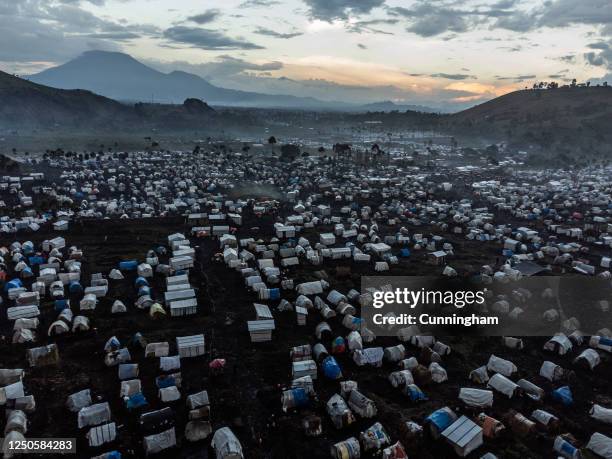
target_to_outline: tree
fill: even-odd
[[[281,158],[285,160],[289,160],[292,161],[300,154],[300,150],[299,146],[292,144],[286,144],[281,146]]]
[[[277,143],[277,138],[276,140],[275,136],[270,136],[268,140],[268,144],[271,144],[272,145]]]

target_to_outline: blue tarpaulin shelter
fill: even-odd
[[[161,375],[163,376],[158,376],[156,379],[156,384],[158,388],[165,388],[169,387],[174,386],[176,385],[176,381],[174,377],[170,375]]]
[[[454,422],[455,419],[453,417],[446,408],[442,408],[437,410],[432,413],[426,418],[425,422],[431,424],[435,427],[438,432],[441,432]]]
[[[138,277],[135,281],[135,287],[137,287],[148,286],[149,284],[147,280],[143,277]]]
[[[69,292],[72,294],[76,294],[81,293],[83,292],[83,288],[79,282],[77,281],[71,281],[69,285]]]
[[[29,258],[29,264],[30,266],[34,266],[39,265],[45,263],[45,259],[41,256],[32,256],[30,257]]]
[[[295,388],[291,390],[293,396],[295,409],[296,408],[304,407],[308,405],[309,401],[308,395],[305,390],[304,388]]]
[[[23,286],[23,285],[20,279],[13,279],[6,283],[4,288],[5,292],[7,292],[11,289],[15,288],[19,288]]]
[[[54,301],[54,308],[56,312],[60,312],[67,308],[69,308],[69,304],[68,300],[64,299],[59,299]]]
[[[139,392],[129,397],[126,403],[127,410],[131,410],[140,408],[148,406],[148,403],[145,397],[142,393],[143,392]]]
[[[414,384],[410,384],[405,387],[406,394],[412,402],[413,401],[417,401],[428,400],[427,396],[425,395],[419,387]],[[434,412],[432,415],[435,414]]]
[[[342,377],[342,373],[341,369],[339,365],[333,356],[328,356],[323,360],[322,365],[323,372],[326,377],[333,380],[336,380]]]
[[[138,263],[136,260],[126,260],[128,261],[123,261],[119,263],[119,269],[123,271],[133,271],[137,269]]]
[[[571,390],[568,386],[562,386],[552,392],[552,398],[560,402],[565,406],[569,406],[573,404],[573,396]]]

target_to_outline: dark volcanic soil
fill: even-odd
[[[306,327],[297,327],[294,313],[275,312],[276,328],[271,343],[251,344],[245,322],[254,319],[253,304],[255,297],[246,290],[239,274],[212,260],[219,243],[211,239],[194,239],[191,246],[197,247],[197,263],[190,275],[191,284],[198,289],[199,312],[194,317],[154,320],[133,305],[136,298],[133,274],[120,281],[110,281],[109,295],[89,315],[94,329],[87,333],[49,338],[41,336],[37,345],[57,341],[62,362],[56,366],[28,369],[24,380],[27,390],[36,396],[37,410],[30,418],[28,437],[78,437],[78,457],[89,457],[115,447],[128,457],[143,457],[142,436],[137,427],[138,413],[128,412],[119,396],[120,385],[116,368],[104,366],[104,343],[114,334],[125,344],[138,331],[150,342],[168,340],[174,350],[176,336],[205,333],[207,352],[205,358],[182,359],[182,396],[206,389],[210,395],[213,430],[227,424],[238,436],[248,458],[308,458],[329,457],[329,446],[369,427],[375,420],[360,420],[349,428],[337,432],[325,412],[325,403],[339,388],[338,383],[320,377],[315,384],[319,400],[311,409],[323,419],[323,435],[317,438],[305,437],[300,422],[306,412],[283,414],[280,404],[281,389],[291,380],[290,348],[307,342],[315,345],[314,327],[320,320],[319,314],[311,313]],[[544,339],[526,339],[526,348],[521,351],[505,348],[499,338],[441,338],[454,349],[442,362],[450,381],[423,387],[430,400],[414,406],[387,382],[387,376],[394,368],[386,363],[381,369],[358,368],[347,355],[337,357],[346,378],[356,380],[364,394],[376,401],[381,421],[394,441],[400,438],[400,423],[410,419],[420,422],[435,409],[447,405],[459,412],[463,411],[457,396],[460,387],[475,387],[468,380],[469,371],[485,364],[492,353],[513,361],[519,369],[519,374],[544,388],[549,393],[554,386],[537,376],[543,360],[552,360],[567,368],[573,357],[559,357],[541,351]],[[144,259],[147,250],[165,243],[169,233],[187,231],[180,219],[142,221],[111,221],[75,223],[66,235],[67,246],[76,245],[84,252],[82,283],[88,285],[91,273],[107,272],[123,259]],[[612,428],[592,421],[587,414],[590,402],[612,400],[610,356],[601,352],[603,363],[592,372],[576,368],[576,379],[571,385],[576,404],[569,409],[546,399],[543,406],[562,420],[564,431],[572,432],[583,445],[595,430],[611,436]],[[94,450],[88,448],[85,433],[77,428],[76,416],[65,408],[66,396],[84,388],[91,388],[93,394],[111,404],[113,420],[120,426],[118,443]],[[491,450],[501,458],[556,457],[552,450],[553,435],[543,435],[525,440],[509,432],[497,440],[489,440],[469,457],[478,457]],[[343,292],[352,287],[360,288],[360,275],[369,270],[344,262],[317,268],[300,266],[293,271],[296,281],[312,280],[315,270],[325,269],[334,287]],[[174,404],[179,451],[163,454],[193,458],[210,456],[209,440],[193,444],[183,439],[187,414],[184,397]],[[143,350],[131,347],[133,361],[139,363],[144,393],[152,409],[161,408],[154,379],[160,372],[157,359],[145,359]],[[3,316],[2,334],[8,338],[0,346],[0,367],[16,368],[25,366],[25,346],[9,344],[11,333]],[[406,444],[411,458],[451,458],[454,453],[442,442],[426,438],[422,445]],[[496,250],[471,247],[471,242],[457,238],[463,246],[457,253],[466,254],[457,264],[479,266],[495,259]],[[499,419],[510,407],[527,415],[540,406],[529,399],[508,400],[496,393],[494,407],[487,413]],[[247,210],[238,238],[271,233],[272,217],[258,219]],[[434,269],[415,261],[407,261],[389,274],[432,274]],[[41,330],[45,330],[57,316],[48,298],[41,305]],[[217,357],[228,359],[224,376],[209,375],[208,362]],[[110,309],[114,299],[121,299],[129,307],[126,315],[110,315]],[[156,274],[152,282],[154,297],[161,297],[165,287],[163,276]],[[46,230],[18,238],[39,243],[52,235]],[[351,266],[350,276],[336,277],[336,265]],[[337,320],[330,320],[335,334],[347,335]],[[396,340],[378,339],[377,345],[395,344]],[[408,355],[420,356],[418,349],[408,346]],[[14,239],[2,237],[0,245],[9,245]]]

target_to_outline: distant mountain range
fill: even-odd
[[[164,74],[151,69],[124,55],[118,55],[124,66],[111,72],[77,66],[94,83],[109,92],[119,94],[111,81],[124,84],[123,89],[144,96],[148,91],[167,85],[169,80],[173,82],[176,104],[124,103],[81,89],[57,89],[0,72],[0,129],[15,129],[21,132],[30,130],[98,133],[107,132],[171,132],[191,130],[213,132],[250,129],[257,131],[266,125],[265,110],[215,110],[197,96],[209,100],[224,96],[239,102],[242,92],[216,88],[196,76],[178,72]],[[461,112],[450,114],[423,113],[402,110],[406,107],[387,102],[365,106],[359,114],[341,112],[329,113],[322,122],[361,122],[372,117],[365,112],[387,111],[373,118],[400,129],[410,126],[429,128],[465,139],[477,139],[488,142],[506,142],[521,148],[537,148],[570,156],[577,152],[607,153],[612,142],[610,123],[612,116],[612,87],[592,87],[564,87],[556,89],[515,91]],[[272,106],[278,106],[279,100],[300,99],[287,96],[250,95],[250,101],[265,100]],[[44,72],[48,78],[71,72],[61,70],[64,66]],[[184,81],[182,89],[176,81]],[[109,56],[95,53],[89,56]],[[68,69],[77,63],[66,64]]]
[[[30,81],[60,89],[85,89],[116,100],[133,102],[181,103],[187,98],[199,98],[211,105],[271,108],[297,108],[321,110],[360,111],[373,111],[412,110],[434,112],[435,110],[421,106],[398,106],[389,101],[365,105],[333,101],[324,101],[309,97],[298,97],[290,95],[275,95],[221,88],[213,85],[197,75],[180,71],[165,73],[156,70],[123,53],[99,51],[89,51],[66,63],[27,77]]]
[[[31,128],[48,130],[72,128],[97,131],[112,130],[123,130],[127,127],[136,128],[181,128],[198,127],[214,118],[215,111],[199,99],[187,99],[180,105],[125,104],[85,90],[63,90],[42,85],[0,72],[0,128],[21,129]]]
[[[361,105],[360,107],[362,110],[374,112],[389,112],[396,111],[403,112],[407,111],[428,112],[432,113],[437,111],[429,107],[424,106],[420,105],[416,105],[398,104],[392,101],[381,101],[383,102],[378,102]]]

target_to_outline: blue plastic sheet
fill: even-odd
[[[322,365],[323,372],[326,377],[333,380],[336,380],[342,377],[342,373],[341,369],[339,365],[333,356],[329,356],[323,360]]]
[[[143,277],[138,277],[135,281],[135,287],[137,287],[148,286],[149,284],[147,280]]]
[[[573,396],[571,390],[568,386],[563,386],[553,391],[552,396],[554,400],[561,402],[564,406],[569,406],[573,404]]]
[[[411,385],[407,385],[405,390],[407,395],[411,401],[417,401],[428,400],[427,396],[423,393],[421,389],[417,386],[413,384],[409,384]]]
[[[438,431],[442,431],[452,424],[453,419],[446,409],[438,409],[432,413],[426,418],[426,422],[429,422],[435,425]]]
[[[128,410],[131,410],[147,406],[149,404],[148,403],[142,392],[138,392],[130,397],[127,401],[126,406]]]
[[[291,390],[293,391],[292,392],[295,404],[295,407],[303,407],[308,405],[309,401],[308,395],[305,390],[304,388],[295,388]]]
[[[129,260],[127,261],[123,261],[119,263],[119,269],[123,271],[133,271],[137,269],[138,263],[136,260]]]
[[[83,288],[79,282],[77,281],[71,281],[69,285],[69,292],[72,293],[79,293],[83,292]]]
[[[23,284],[22,283],[20,279],[14,279],[8,282],[7,282],[4,288],[5,292],[7,292],[11,289],[13,288],[17,288],[22,287]]]

